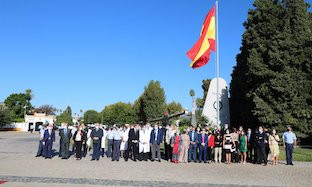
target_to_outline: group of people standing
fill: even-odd
[[[77,160],[83,159],[92,148],[92,157],[91,161],[98,160],[102,157],[107,157],[112,159],[112,161],[119,161],[122,157],[126,162],[130,159],[134,161],[148,161],[148,160],[161,162],[162,158],[161,149],[163,146],[164,150],[163,158],[174,163],[185,163],[189,162],[208,163],[214,162],[219,163],[223,162],[227,164],[236,163],[240,163],[244,164],[248,161],[253,163],[267,165],[269,158],[274,166],[278,164],[280,138],[274,129],[270,132],[266,129],[260,126],[256,131],[247,130],[247,133],[241,126],[237,131],[234,127],[231,132],[227,127],[219,130],[206,127],[201,128],[192,126],[181,131],[174,125],[163,127],[157,123],[153,127],[149,124],[142,125],[136,124],[132,125],[126,124],[122,126],[114,126],[106,128],[98,123],[91,128],[82,124],[74,128],[70,128],[64,122],[59,129],[60,143],[59,156],[63,159],[67,159],[74,153]],[[37,157],[42,156],[46,158],[52,158],[52,146],[55,141],[55,131],[52,124],[46,124],[40,130],[40,139]],[[287,165],[293,165],[292,160],[292,155],[293,149],[296,143],[296,137],[289,126],[288,131],[284,133],[282,138],[285,146],[287,161]],[[70,147],[73,149],[69,152]]]

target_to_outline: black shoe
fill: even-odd
[[[207,163],[207,161],[204,161],[204,163]]]
[[[119,159],[117,159],[117,162],[119,162]]]
[[[112,161],[115,161],[113,158]]]
[[[152,159],[151,158],[151,162],[154,162],[156,160]]]
[[[158,161],[159,162],[161,162],[160,158]]]
[[[41,155],[37,155],[34,157],[41,157]]]
[[[137,162],[137,160],[135,159],[132,161]]]
[[[125,159],[125,162],[129,161],[127,160],[129,159]]]
[[[99,161],[99,157],[98,159],[95,160]]]
[[[94,161],[96,159],[91,159],[91,161]]]
[[[293,166],[295,164],[291,163],[289,164]]]

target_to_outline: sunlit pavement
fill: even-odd
[[[104,186],[102,185],[111,186],[309,186],[312,182],[312,163],[302,162],[295,162],[293,166],[287,166],[282,162],[277,166],[269,165],[265,167],[260,165],[246,164],[230,164],[232,165],[218,164],[191,163],[185,164],[173,164],[166,161],[158,162],[140,162],[126,161],[113,162],[106,158],[102,158],[98,161],[90,162],[90,155],[77,162],[73,156],[68,160],[63,160],[56,156],[52,160],[41,158],[35,158],[38,145],[38,133],[33,134],[21,132],[0,132],[0,181],[8,181],[0,185],[0,187],[11,186],[38,186],[42,187],[49,186]],[[58,142],[52,147],[58,151]]]

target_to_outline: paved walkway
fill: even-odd
[[[0,181],[9,181],[0,186],[38,186],[42,187],[49,186],[100,186],[104,185],[109,186],[309,186],[312,182],[312,163],[295,162],[295,166],[286,166],[284,163],[277,166],[264,166],[249,164],[244,165],[238,164],[227,165],[223,164],[198,164],[194,163],[184,164],[174,164],[164,161],[160,163],[156,162],[126,162],[122,161],[118,162],[112,162],[106,158],[91,162],[90,157],[77,161],[73,158],[66,160],[62,160],[56,157],[50,160],[34,157],[36,153],[38,144],[37,140],[38,134],[33,134],[17,132],[0,132]],[[54,148],[58,149],[58,145],[55,143]]]

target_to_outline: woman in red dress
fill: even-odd
[[[173,153],[172,158],[172,162],[174,163],[178,163],[178,159],[179,159],[178,157],[180,150],[179,151],[180,145],[180,134],[178,130],[177,130],[174,137],[173,138],[172,144],[171,145],[173,148],[172,155]]]

